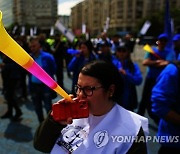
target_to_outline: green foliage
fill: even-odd
[[[151,22],[151,26],[148,30],[146,34],[148,36],[155,36],[155,37],[157,36],[164,31],[164,11],[160,11],[158,12],[150,14],[147,18],[146,18],[139,21],[136,28],[136,32],[139,33],[140,30],[145,22],[145,21],[149,20]],[[174,27],[175,33],[180,30],[180,9],[172,9],[170,10],[171,18],[172,18],[174,23]]]
[[[165,27],[163,26],[164,24],[164,20],[163,13],[161,12],[155,12],[157,13],[153,13],[151,14],[147,17],[139,21],[138,25],[137,23],[137,28],[136,28],[138,31],[139,32],[145,22],[146,20],[147,22],[147,20],[151,22],[151,25],[146,34],[148,36],[156,36],[160,33],[162,33],[164,29],[161,27]]]

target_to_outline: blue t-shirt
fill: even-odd
[[[173,64],[169,64],[162,72],[158,77],[157,79],[157,83],[156,84],[152,90],[152,94],[151,98],[152,104],[152,112],[158,116],[160,117],[160,121],[158,129],[158,136],[167,136],[176,137],[176,139],[174,139],[174,142],[169,142],[167,138],[163,141],[160,143],[168,146],[175,147],[179,148],[180,146],[179,138],[180,134],[180,128],[179,126],[165,120],[164,117],[166,117],[168,114],[170,110],[172,110],[179,114],[180,112],[180,105],[178,97],[179,97],[179,71],[175,65]],[[178,136],[178,141],[177,139]]]

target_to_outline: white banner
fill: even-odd
[[[59,31],[65,35],[70,42],[74,42],[73,41],[75,37],[70,31],[69,32],[67,28],[66,30],[66,27],[59,21],[61,20],[57,20],[55,24],[55,26]]]
[[[106,31],[109,29],[109,25],[110,19],[111,18],[107,17],[106,22],[104,28],[104,32],[108,32]]]
[[[18,27],[19,26],[14,26],[12,32],[12,34],[15,34]]]
[[[151,25],[151,22],[150,21],[146,21],[143,26],[141,30],[140,29],[140,34],[143,35],[145,35],[147,31]]]
[[[50,36],[54,36],[54,27],[52,26],[50,30]]]
[[[25,26],[22,26],[20,35],[23,36],[25,35]]]
[[[33,32],[34,35],[38,34],[37,33],[37,27],[34,27]]]
[[[82,24],[82,34],[85,34],[86,32],[86,24]]]
[[[34,36],[34,32],[33,28],[30,28],[30,36],[33,37]]]

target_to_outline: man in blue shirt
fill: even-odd
[[[178,56],[180,52],[179,47],[180,39],[180,35],[176,34],[173,38],[174,45],[174,49],[176,54],[176,61],[173,62],[176,64],[171,64],[167,65],[157,79],[156,83],[152,91],[151,102],[152,100],[152,112],[157,115],[160,119],[159,125],[158,128],[158,137],[166,137],[166,140],[163,142],[161,142],[161,147],[159,150],[159,154],[174,153],[180,153],[180,100],[180,72],[179,61]],[[169,142],[168,137],[173,139],[172,142]]]
[[[157,115],[160,119],[158,130],[158,137],[164,138],[164,140],[162,140],[161,145],[162,145],[159,151],[159,154],[164,154],[168,153],[176,154],[180,153],[180,68],[174,64],[169,64],[162,72],[157,79],[157,81],[152,91],[151,102],[152,100],[152,112]]]
[[[151,52],[146,52],[144,62],[143,60],[143,65],[148,67],[143,91],[142,98],[140,103],[138,112],[140,115],[144,115],[146,109],[147,109],[149,116],[157,123],[159,122],[159,118],[154,115],[151,110],[151,103],[152,105],[151,98],[151,93],[152,89],[155,84],[157,78],[161,72],[169,62],[175,60],[175,55],[174,51],[172,51],[166,48],[166,46],[168,41],[168,37],[165,33],[158,35],[157,47],[152,47],[152,49],[154,52],[154,54],[150,53]]]
[[[52,90],[43,83],[38,79],[35,76],[31,75],[30,78],[30,90],[32,99],[35,109],[39,122],[41,122],[44,120],[43,111],[43,104],[41,103],[44,103],[44,106],[47,113],[51,110],[52,104]],[[32,56],[37,64],[40,66],[53,78],[55,74],[56,70],[56,64],[54,58],[50,53],[46,52],[43,51],[40,43],[38,39],[32,39],[30,42],[30,48]]]

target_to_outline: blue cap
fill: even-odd
[[[180,39],[180,34],[176,34],[173,38],[173,41],[179,41]]]
[[[102,46],[105,47],[103,46],[111,47],[111,43],[107,41],[100,41],[99,44],[102,48]]]
[[[165,33],[163,33],[158,36],[158,40],[165,39],[169,40],[168,39],[168,35]]]
[[[158,36],[158,40],[163,39],[167,39],[168,41],[168,35],[165,33],[163,33]]]

